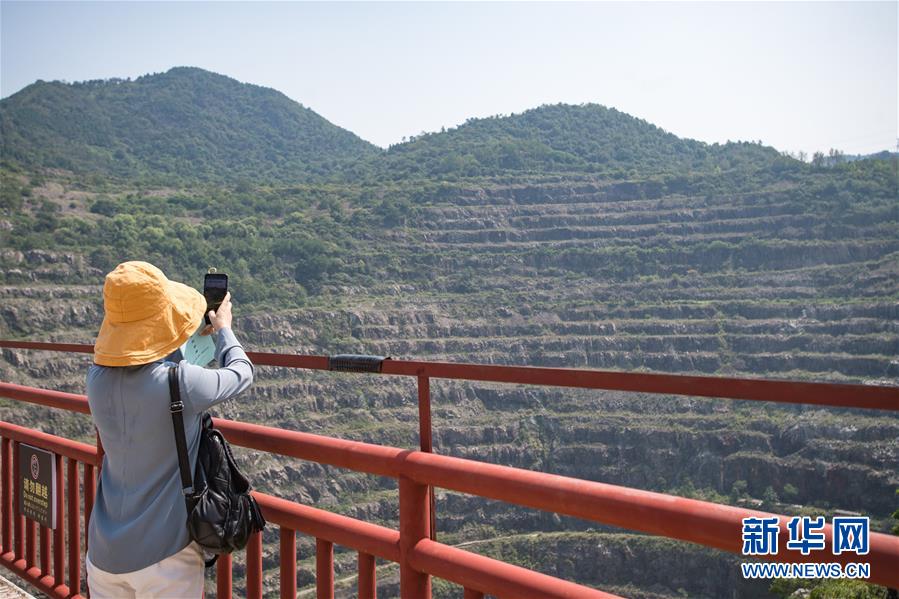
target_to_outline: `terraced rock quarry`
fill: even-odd
[[[811,211],[795,198],[799,188],[780,182],[768,189],[716,196],[672,192],[650,197],[641,185],[576,182],[535,185],[490,185],[427,198],[406,225],[368,230],[346,262],[366,262],[376,274],[374,283],[359,287],[334,286],[322,293],[321,307],[255,312],[239,306],[235,328],[248,349],[321,354],[360,352],[415,359],[897,384],[899,380],[899,245],[896,197],[868,198],[864,213]],[[899,486],[899,419],[890,414],[718,400],[436,381],[432,383],[436,452],[610,483],[754,505],[800,514],[803,509],[859,511],[882,521],[895,506],[894,490]],[[439,538],[590,584],[634,596],[675,596],[682,589],[691,596],[754,596],[765,590],[736,579],[735,557],[664,540],[625,535],[584,522],[438,490]],[[363,375],[339,375],[260,367],[256,383],[246,397],[221,407],[220,415],[252,422],[405,447],[418,444],[414,382]],[[85,255],[34,250],[3,252],[8,284],[2,288],[3,337],[91,342],[102,316],[100,285],[66,285],[66,280],[102,280],[103,273]],[[241,450],[240,454],[260,490],[396,527],[395,482]],[[89,357],[3,350],[2,380],[80,392]],[[3,418],[39,422],[44,429],[91,439],[87,420],[6,404]],[[266,546],[267,588],[276,589],[276,551]],[[352,589],[353,554],[338,555],[339,574]],[[396,570],[386,566],[380,575],[384,597],[396,592]],[[679,577],[684,561],[719,574]],[[592,550],[560,550],[559,541],[588,544]],[[300,555],[312,556],[310,541],[300,540]],[[643,566],[648,562],[659,577],[648,579]],[[311,565],[300,573],[311,585]],[[239,303],[240,281],[231,281]],[[440,584],[441,595],[458,591]]]

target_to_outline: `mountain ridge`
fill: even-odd
[[[148,173],[159,173],[202,180],[256,178],[277,180],[318,179],[331,170],[332,164],[376,151],[376,147],[332,123],[276,90],[246,83],[194,67],[176,67],[164,73],[146,75],[133,80],[114,79],[67,84],[59,82],[37,82],[0,102],[0,128],[4,158],[32,167],[55,167],[80,172],[96,172],[125,178]]]
[[[274,89],[246,83],[195,67],[179,67],[131,79],[107,79],[72,83],[39,81],[0,101],[0,126],[3,160],[32,168],[61,168],[80,173],[95,172],[121,178],[150,175],[163,178],[220,181],[251,179],[275,182],[304,182],[476,177],[554,172],[594,174],[614,177],[737,168],[747,165],[766,167],[783,158],[775,149],[755,143],[710,144],[678,137],[649,122],[598,104],[547,104],[513,115],[471,119],[456,128],[412,137],[409,141],[382,149],[333,124],[310,109]]]

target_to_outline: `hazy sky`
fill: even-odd
[[[385,146],[411,135],[457,125],[468,118],[518,112],[546,103],[601,103],[647,120],[677,135],[707,141],[758,140],[782,150],[811,152],[835,147],[850,153],[867,153],[897,147],[897,2],[705,3],[271,3],[257,2],[151,3],[17,2],[2,0],[0,7],[0,96],[6,97],[38,79],[71,81],[112,77],[134,77],[183,65],[197,66],[252,83],[272,87],[370,141]]]

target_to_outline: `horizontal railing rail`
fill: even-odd
[[[430,596],[430,575],[464,585],[466,599],[490,594],[519,597],[610,597],[605,593],[438,543],[435,537],[433,487],[437,487],[739,553],[742,547],[742,518],[775,516],[767,513],[634,489],[430,453],[430,378],[436,378],[782,402],[899,411],[899,387],[620,372],[590,370],[390,360],[380,363],[380,373],[418,378],[421,451],[382,446],[215,418],[214,423],[234,445],[393,478],[399,482],[400,531],[393,530],[257,492],[257,497],[269,522],[279,525],[281,597],[296,596],[296,532],[316,537],[316,584],[318,597],[333,597],[335,544],[357,550],[359,597],[375,597],[375,558],[399,563],[401,595],[417,598]],[[34,442],[91,469],[100,464],[102,449],[0,422],[2,443]],[[899,583],[899,538],[879,533],[870,534],[870,552],[863,559],[871,565],[871,582],[897,587]],[[0,396],[81,413],[90,413],[85,396],[0,382]],[[329,370],[330,357],[247,352],[256,365]],[[262,596],[262,538],[257,534],[247,548],[247,597]],[[33,543],[18,553],[8,552],[4,537],[4,564],[15,555],[18,563],[44,593],[55,580],[33,564]],[[0,340],[0,348],[45,350],[92,353],[93,347],[85,344],[63,344]],[[217,596],[231,596],[231,558],[226,556],[218,561]],[[777,555],[766,558],[782,562],[811,562],[819,558],[782,547]],[[845,564],[860,559],[849,554],[828,555],[826,560]],[[778,517],[782,537],[788,536],[787,517]],[[825,526],[826,547],[831,548],[832,528]],[[4,494],[4,527],[9,514]],[[54,597],[62,590],[74,592],[57,585]]]
[[[797,403],[838,407],[892,410],[899,411],[899,386],[870,385],[843,383],[831,383],[728,377],[641,373],[578,369],[397,360],[391,359],[383,362],[380,374],[490,382],[593,389],[787,403]],[[329,356],[246,352],[253,364],[316,370],[329,370]],[[92,353],[93,345],[0,340],[0,348]]]

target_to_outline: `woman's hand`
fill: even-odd
[[[208,315],[212,329],[217,332],[224,328],[231,328],[232,324],[232,312],[231,295],[228,291],[217,311],[209,310]]]

